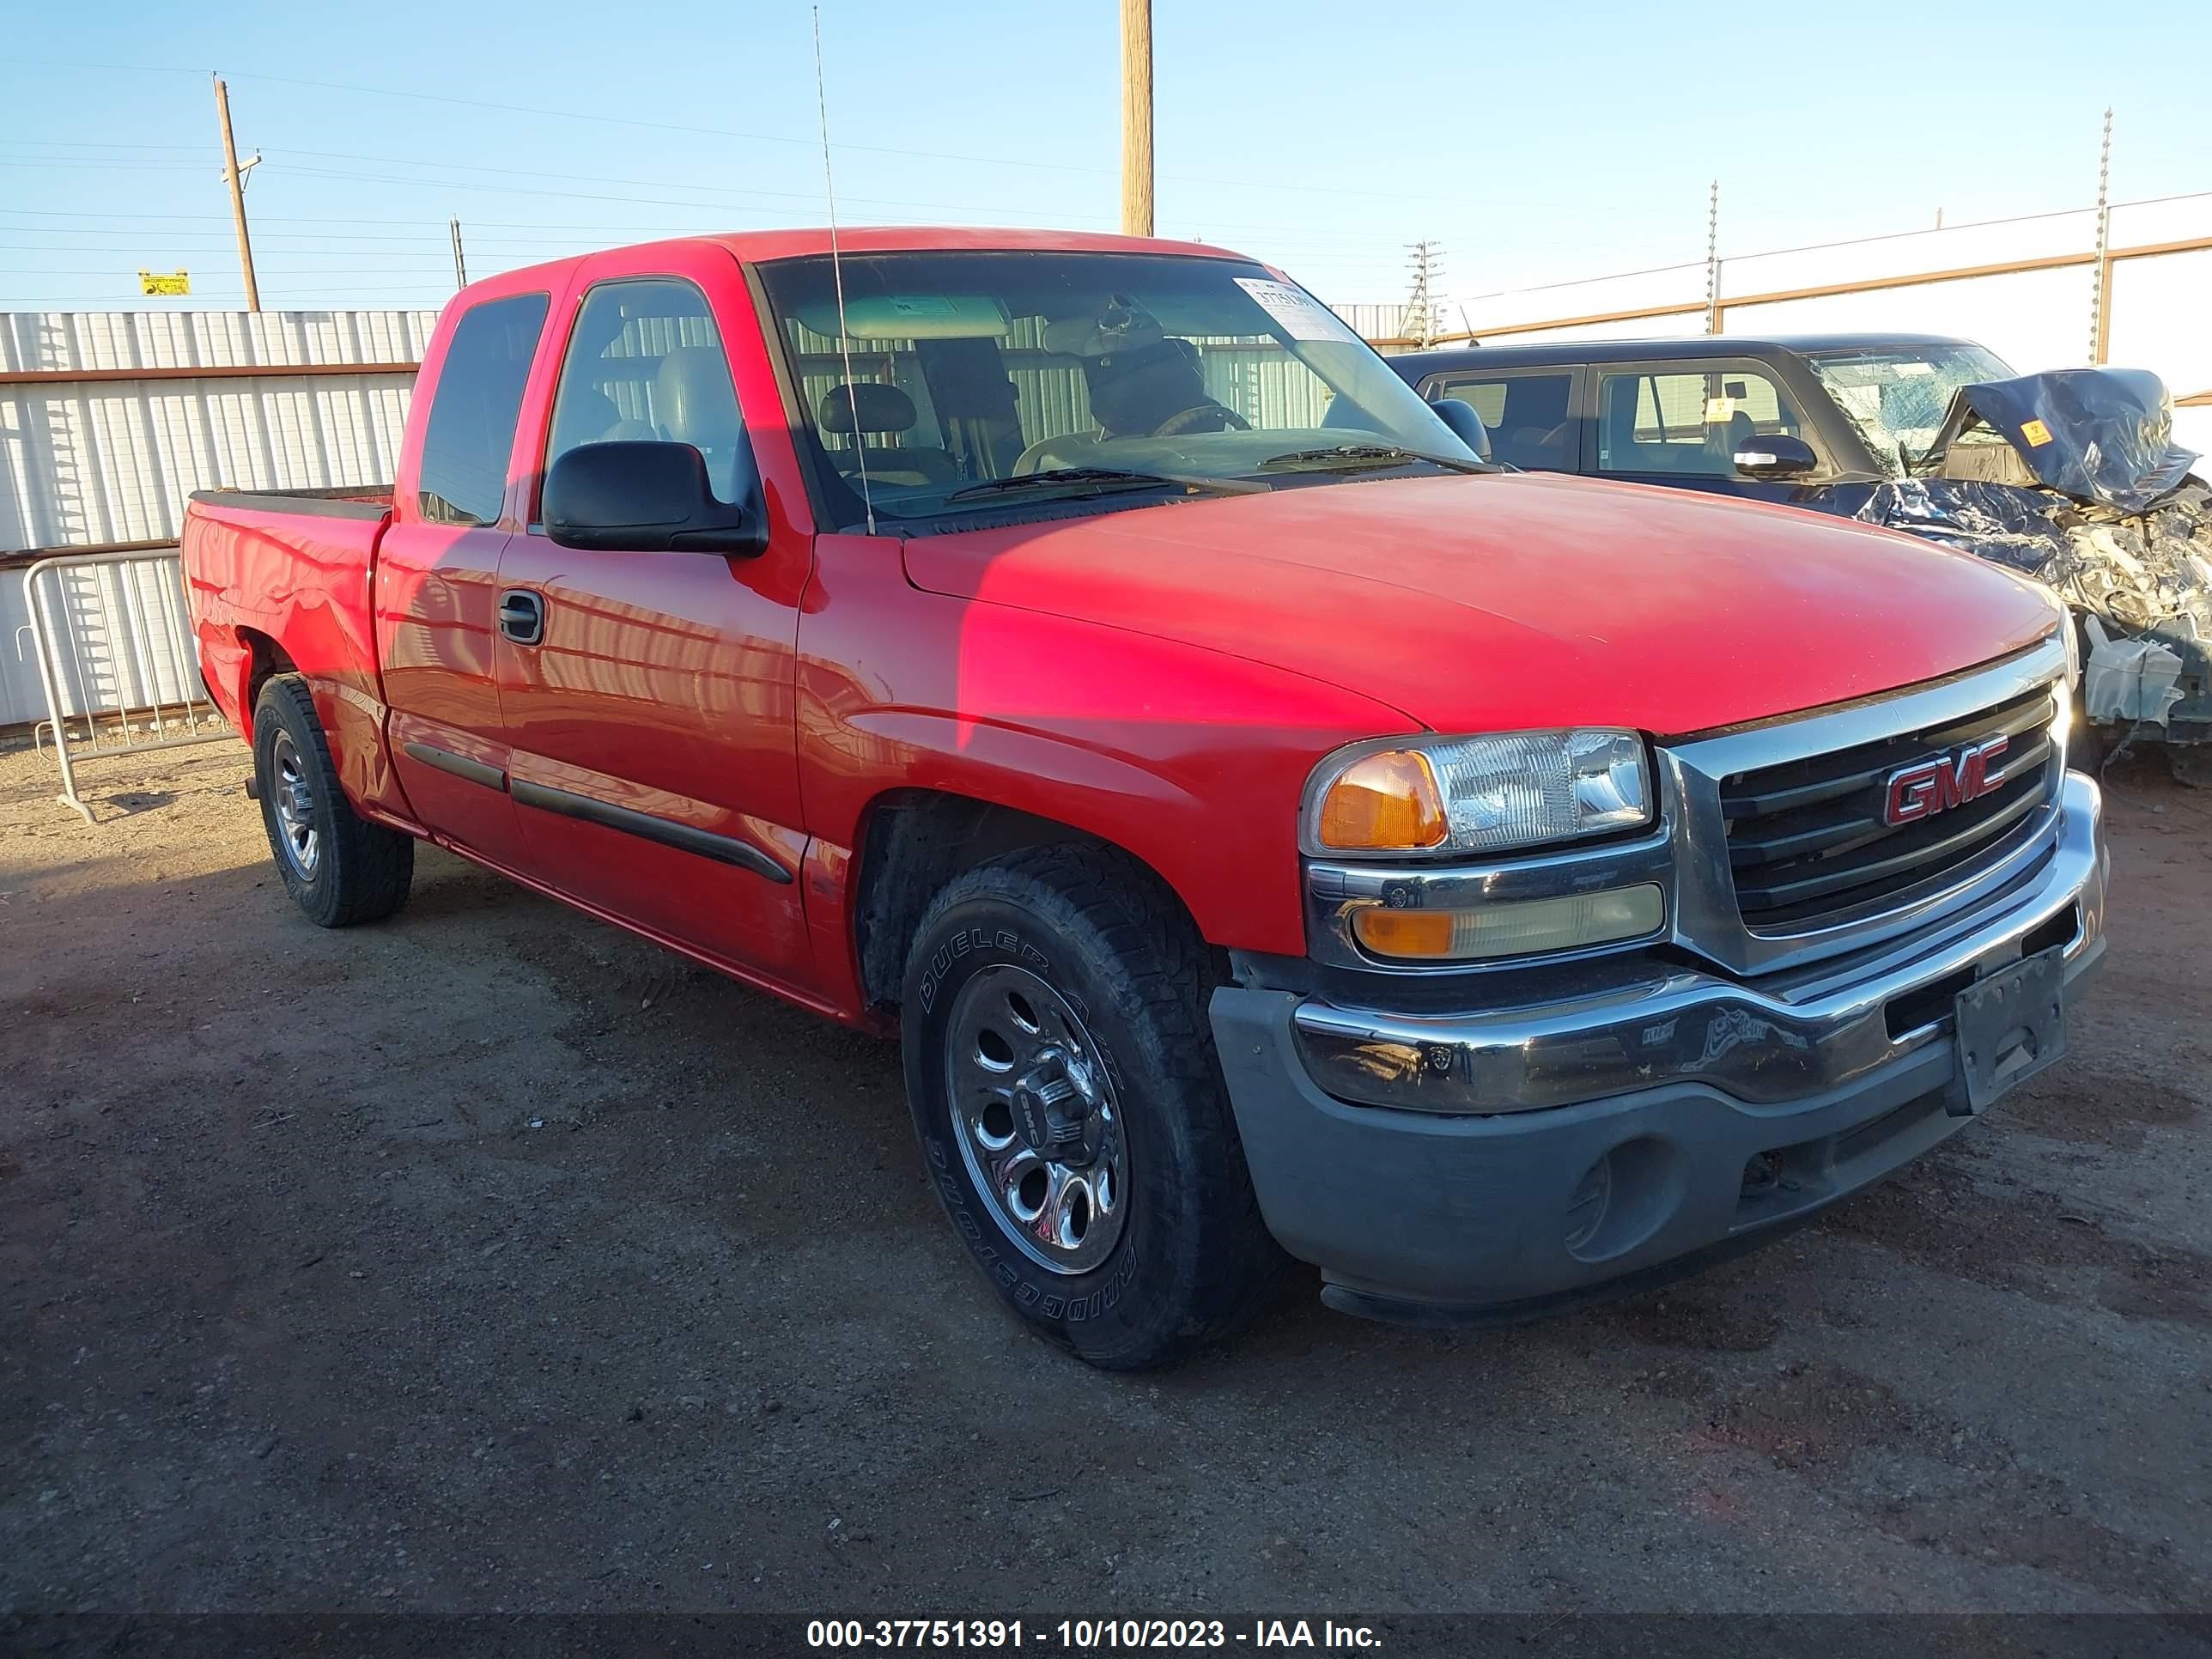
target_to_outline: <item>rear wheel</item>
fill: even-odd
[[[253,729],[257,789],[272,854],[290,896],[317,925],[333,928],[380,919],[400,908],[411,885],[414,838],[362,818],[354,811],[341,788],[327,743],[305,682],[295,674],[271,678],[256,701]]]
[[[1102,1368],[1131,1370],[1170,1364],[1237,1328],[1261,1304],[1282,1257],[1261,1220],[1212,1046],[1204,1004],[1212,985],[1204,947],[1191,924],[1141,866],[1103,849],[1064,846],[1024,850],[957,877],[933,903],[918,930],[906,973],[902,1014],[908,1094],[933,1184],[966,1246],[1014,1310],[1042,1333]]]

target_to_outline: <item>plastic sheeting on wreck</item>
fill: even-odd
[[[1913,466],[1914,476],[1869,484],[1852,517],[1906,532],[2016,568],[2053,586],[2085,620],[2084,714],[2094,722],[2148,723],[2172,741],[2212,741],[2212,488],[2188,471],[2197,456],[2171,443],[2171,408],[2158,377],[2142,371],[2085,368],[1960,388],[1933,446]]]
[[[2021,468],[2027,476],[1991,480],[2039,485],[2082,501],[2139,514],[2182,483],[2197,455],[2172,442],[2172,408],[2162,380],[2146,370],[2095,368],[2044,373],[1959,388],[1934,441],[1912,471],[1954,479],[1990,478],[1982,463],[1994,459],[2007,471]]]

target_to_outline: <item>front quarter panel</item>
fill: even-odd
[[[1316,759],[1349,740],[1419,730],[1419,723],[1382,703],[1267,664],[1096,624],[920,590],[905,581],[897,541],[889,538],[823,536],[799,638],[801,786],[811,833],[841,849],[857,848],[872,804],[893,790],[931,789],[1008,806],[1064,823],[1118,845],[1144,860],[1175,889],[1210,942],[1286,956],[1305,951],[1296,825],[1301,791]]]

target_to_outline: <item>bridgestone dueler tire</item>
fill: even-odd
[[[1102,1369],[1131,1370],[1171,1364],[1239,1329],[1265,1305],[1286,1261],[1262,1223],[1212,1043],[1206,1006],[1212,981],[1205,947],[1189,921],[1143,866],[1107,849],[1066,845],[1024,850],[957,877],[936,899],[919,926],[907,965],[901,1013],[908,1099],[931,1182],[969,1251],[1015,1311],[1042,1334]],[[1087,1026],[1109,1077],[1128,1147],[1127,1213],[1111,1253],[1091,1271],[1071,1275],[1037,1266],[1007,1236],[994,1198],[979,1189],[955,1139],[945,1060],[951,1013],[964,981],[999,963],[1026,968],[1067,1002]]]
[[[342,788],[306,682],[295,674],[270,678],[258,696],[253,716],[255,775],[264,822],[274,860],[290,896],[309,919],[323,927],[338,927],[380,920],[404,904],[412,883],[414,837],[363,819],[353,810]],[[313,817],[319,837],[319,852],[313,878],[303,878],[287,854],[277,806],[273,750],[278,731],[287,733],[307,772],[313,795]]]

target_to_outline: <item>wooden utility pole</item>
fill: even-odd
[[[1152,0],[1121,0],[1122,106],[1121,228],[1125,234],[1150,237],[1155,233],[1154,196]]]
[[[224,176],[229,190],[247,310],[255,313],[260,310],[256,276],[243,194],[244,178],[238,160],[225,84],[218,74],[212,78],[224,153]]]

